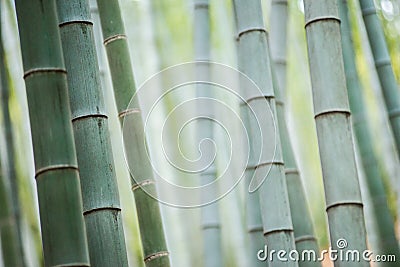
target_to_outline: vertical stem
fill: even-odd
[[[373,0],[359,0],[362,13],[369,41],[374,59],[375,65],[378,75],[386,106],[398,153],[400,156],[400,95],[392,67],[391,62],[383,30],[378,17],[376,13],[376,9]]]
[[[341,28],[343,55],[344,65],[350,106],[353,116],[353,126],[357,140],[358,147],[361,155],[362,166],[365,170],[366,182],[369,193],[371,197],[374,220],[376,220],[378,249],[377,253],[388,255],[394,255],[400,259],[398,243],[395,236],[393,219],[389,210],[388,203],[383,182],[383,178],[379,169],[378,162],[373,146],[373,140],[368,126],[361,86],[357,72],[355,58],[355,53],[351,35],[351,30],[347,4],[347,0],[339,0],[339,12],[341,20]],[[385,266],[395,266],[397,263],[385,263]]]
[[[318,254],[318,245],[315,237],[313,224],[306,197],[290,140],[285,117],[284,100],[284,96],[286,89],[286,50],[287,44],[286,40],[287,26],[287,0],[273,0],[271,8],[271,30],[270,34],[271,44],[271,57],[274,65],[273,74],[276,74],[273,79],[279,130],[282,143],[282,150],[289,197],[290,209],[293,223],[296,248],[299,253],[303,253],[304,250],[310,250]],[[320,262],[300,259],[299,266],[305,267],[312,266],[321,266]]]
[[[107,116],[105,110],[104,98],[102,92],[93,33],[93,25],[91,21],[89,4],[87,0],[71,0],[69,1],[57,1],[59,24],[66,68],[68,73],[68,79],[70,103],[77,155],[80,172],[82,194],[83,198],[83,211],[87,232],[90,261],[93,266],[128,266],[122,222],[119,198]]]
[[[45,266],[89,266],[89,261],[86,234],[82,212],[82,203],[80,185],[72,129],[68,99],[66,72],[62,55],[61,44],[56,12],[55,1],[47,0],[34,0],[30,1],[16,0],[16,6],[24,70],[24,75],[27,93],[36,171],[35,175],[38,193]]]
[[[264,234],[269,251],[274,250],[285,250],[289,251],[295,248],[292,222],[290,214],[289,202],[281,150],[281,146],[279,136],[279,129],[275,129],[276,113],[275,99],[273,89],[267,38],[262,15],[260,0],[252,0],[248,1],[240,0],[233,0],[238,31],[238,41],[239,69],[251,79],[253,80],[260,90],[259,95],[248,95],[246,101],[247,105],[252,108],[254,112],[268,114],[269,110],[263,110],[265,106],[263,103],[267,100],[270,110],[272,121],[260,121],[260,126],[253,120],[250,121],[250,127],[252,136],[261,126],[262,140],[253,140],[253,153],[262,147],[261,158],[256,160],[256,165],[247,168],[255,168],[257,173],[268,175],[259,189],[259,195]],[[280,261],[275,258],[268,258],[270,266],[297,266],[296,262],[290,260],[287,262]],[[270,141],[275,137],[275,142]]]
[[[220,221],[219,217],[218,202],[215,202],[201,208],[202,218],[204,266],[209,267],[214,267],[223,266]],[[196,61],[210,61],[210,27],[209,4],[209,0],[194,0],[194,35],[195,57]],[[214,139],[213,126],[214,121],[206,119],[201,119],[197,121],[197,131],[201,138],[205,138]],[[211,183],[216,179],[217,171],[216,164],[214,161],[206,170],[200,173],[200,178],[203,184]],[[213,98],[211,86],[203,84],[196,84],[196,93],[197,97]],[[218,194],[218,189],[215,185],[211,190],[205,193],[209,195],[204,199],[208,199]],[[214,111],[212,107],[207,107],[209,119],[214,117]],[[203,71],[206,79],[210,74],[208,69],[200,70],[199,68],[199,72]],[[208,155],[210,151],[205,151],[203,155]],[[197,108],[200,109],[205,107],[198,106]]]
[[[340,29],[340,20],[338,16],[337,1],[305,0],[306,29],[313,96],[315,117],[323,176],[331,243],[332,249],[358,250],[361,254],[366,248],[366,236],[363,209],[356,167],[353,143],[344,69],[342,55]],[[343,260],[335,261],[335,266],[368,266],[367,261],[351,262]],[[338,242],[344,239],[348,242]],[[347,245],[344,249],[343,244]]]
[[[16,262],[11,266],[25,266],[24,252],[23,247],[21,223],[20,205],[18,187],[18,181],[15,166],[14,141],[12,125],[10,116],[9,103],[9,93],[10,89],[8,80],[9,78],[8,68],[3,45],[3,36],[0,22],[0,78],[1,82],[0,95],[0,102],[5,132],[7,159],[7,173],[4,174],[3,179],[8,181],[11,197],[9,205],[10,210],[14,223],[11,225],[12,231],[16,230],[14,240],[9,239],[11,244],[2,244],[5,246],[13,246],[15,241],[16,250],[15,253],[2,253],[6,257],[15,257]],[[3,204],[7,206],[7,203]],[[0,12],[1,14],[1,7]]]
[[[145,140],[143,129],[143,123],[138,112],[130,112],[127,109],[129,102],[135,94],[136,89],[129,52],[128,46],[118,1],[98,0],[98,8],[100,16],[104,42],[106,48],[111,75],[118,112],[121,119],[121,124],[124,118],[128,116],[137,116],[132,119],[136,122],[134,135],[141,141],[129,146],[125,143],[126,149],[136,153],[138,160],[134,162],[135,166],[133,166],[138,172],[139,176],[131,179],[132,185],[138,216],[142,245],[144,256],[144,261],[147,267],[156,266],[168,267],[170,265],[169,256],[165,239],[159,204],[157,200],[152,198],[142,189],[140,185],[146,186],[148,190],[152,191],[154,196],[156,189],[153,176],[152,167],[146,151],[146,144],[142,144],[142,140]],[[140,110],[139,103],[135,103],[134,107],[136,111]]]

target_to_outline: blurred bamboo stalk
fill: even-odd
[[[201,208],[201,214],[203,237],[203,255],[205,267],[214,267],[223,266],[223,259],[221,239],[221,230],[219,210],[219,206],[218,201],[207,205]],[[194,0],[194,35],[195,57],[195,61],[210,61],[210,27],[209,4],[209,0]],[[215,137],[213,127],[214,122],[211,119],[201,119],[197,121],[197,132],[200,138],[208,138],[212,141]],[[212,183],[217,177],[217,166],[214,161],[208,168],[200,173],[201,185]],[[212,88],[208,85],[204,84],[196,84],[196,97],[213,98]],[[204,199],[212,199],[217,196],[218,192],[217,184],[205,193]],[[200,66],[198,71],[203,73],[205,80],[209,79],[210,74],[207,66]],[[215,116],[213,107],[211,105],[207,107],[207,113],[202,110],[201,114],[206,114],[210,118],[214,118]],[[206,108],[197,105],[197,109]],[[208,150],[202,156],[210,154]]]
[[[271,56],[273,64],[272,72],[273,74],[273,83],[276,100],[276,106],[279,131],[281,139],[283,159],[285,166],[285,170],[289,199],[291,215],[293,223],[295,242],[297,250],[299,254],[306,250],[313,250],[317,256],[319,251],[311,216],[308,205],[307,199],[295,158],[286,122],[284,105],[285,101],[286,83],[286,63],[287,43],[286,39],[287,33],[287,12],[288,4],[286,0],[272,0],[271,6],[270,25]],[[305,267],[314,266],[321,266],[320,262],[300,259],[299,266]]]
[[[347,0],[338,0],[339,12],[341,20],[341,29],[343,56],[350,107],[353,115],[353,126],[357,140],[358,147],[360,152],[362,165],[365,173],[367,187],[371,198],[373,215],[373,219],[376,221],[378,249],[377,253],[388,255],[394,255],[400,259],[399,248],[395,235],[393,219],[390,213],[387,199],[383,182],[383,178],[379,169],[378,162],[373,146],[373,142],[367,120],[362,92],[355,61],[355,53],[351,35],[351,30],[347,4]],[[387,262],[384,266],[394,266],[397,264]]]
[[[279,136],[279,129],[275,129],[275,122],[261,121],[260,124],[262,135],[262,140],[252,140],[253,144],[253,153],[258,153],[254,150],[262,148],[261,157],[255,166],[248,166],[248,168],[253,168],[263,175],[269,175],[258,189],[264,233],[268,250],[284,250],[289,251],[295,248],[292,222],[290,214],[290,209],[282,156],[281,146]],[[276,113],[275,98],[273,89],[267,38],[261,10],[261,2],[257,0],[243,1],[245,0],[233,0],[238,33],[238,42],[239,70],[241,71],[254,81],[261,91],[261,95],[247,95],[245,100],[247,104],[256,114],[268,113],[268,110],[263,110],[265,107],[264,102],[267,101],[271,109],[273,121],[277,121]],[[298,266],[296,262],[291,261],[287,262],[280,261],[276,259],[268,259],[270,266]],[[258,128],[258,123],[250,119],[250,134],[254,135]],[[270,141],[271,136],[276,138],[274,143]],[[264,177],[256,177],[260,180]]]
[[[30,1],[16,0],[16,6],[24,70],[24,74],[29,110],[36,171],[35,175],[38,193],[45,266],[89,266],[89,260],[85,227],[82,212],[82,203],[80,185],[76,155],[70,118],[70,110],[68,100],[67,83],[56,11],[55,1],[45,0],[34,0]]]
[[[104,97],[102,91],[93,33],[93,24],[90,17],[89,1],[71,0],[69,1],[57,1],[58,16],[66,69],[68,73],[67,79],[69,87],[69,94],[72,119],[80,175],[83,200],[83,212],[86,224],[90,261],[92,266],[128,266],[124,235],[122,223],[120,203],[115,171],[114,159],[112,152],[108,120],[105,109]]]
[[[332,249],[353,249],[361,252],[367,249],[363,209],[355,160],[355,154],[353,143],[347,93],[340,38],[340,20],[338,16],[337,1],[305,0],[304,5],[305,9],[306,33],[307,38],[315,117],[324,184],[331,243]],[[369,266],[368,262],[364,261],[355,263],[347,262],[343,259],[335,262],[335,266]]]
[[[130,115],[135,122],[135,135],[139,141],[138,143],[124,144],[127,152],[131,153],[135,152],[137,159],[134,163],[134,169],[138,172],[138,177],[131,177],[132,188],[135,200],[138,216],[142,245],[144,256],[144,262],[147,267],[158,266],[163,266],[167,267],[170,265],[169,256],[165,239],[159,204],[157,200],[147,194],[141,186],[147,186],[146,190],[150,190],[154,196],[156,192],[152,167],[146,151],[146,144],[141,143],[145,138],[143,131],[143,123],[141,119],[140,113],[133,113],[127,110],[130,101],[134,95],[136,90],[129,50],[120,9],[118,1],[97,0],[104,41],[108,59],[119,117],[121,122]],[[135,102],[130,108],[140,110],[139,103]]]
[[[0,103],[2,115],[5,139],[6,161],[5,172],[0,167],[0,174],[4,180],[3,185],[4,201],[4,214],[9,213],[12,219],[7,221],[14,222],[8,226],[10,233],[8,238],[9,242],[1,242],[4,247],[3,252],[6,266],[25,266],[25,256],[23,248],[22,231],[18,185],[18,178],[16,172],[15,161],[14,140],[13,131],[10,114],[9,99],[9,91],[10,93],[8,68],[3,45],[3,36],[2,23],[0,23],[0,78],[1,82],[0,95]],[[7,247],[15,247],[15,251],[7,251]],[[0,19],[2,16],[2,3],[0,3]],[[14,263],[9,261],[10,258],[14,259]],[[5,237],[1,238],[4,241]]]
[[[384,34],[379,18],[377,15],[375,5],[373,0],[359,0],[361,10],[369,41],[380,83],[391,127],[395,141],[398,154],[400,157],[400,94],[396,79],[392,68],[391,61]]]

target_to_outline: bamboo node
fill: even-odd
[[[205,2],[200,2],[202,3],[195,3],[194,6],[195,9],[208,9],[209,7],[209,3]]]
[[[69,164],[56,164],[54,165],[53,165],[41,168],[37,170],[36,169],[35,175],[35,179],[37,179],[39,175],[49,171],[63,170],[67,169],[78,170],[78,166]]]
[[[93,208],[83,211],[83,215],[85,216],[89,214],[93,213],[97,211],[102,211],[106,210],[115,211],[121,211],[121,208],[120,207],[110,206],[106,206],[102,207],[97,207]]]
[[[376,14],[376,8],[374,7],[367,7],[369,8],[362,9],[362,16],[365,17],[369,16],[370,15]]]
[[[330,109],[324,110],[319,112],[314,115],[314,119],[316,119],[321,116],[323,115],[339,113],[345,114],[349,116],[350,114],[351,116],[351,114],[350,110],[346,109],[342,109],[338,108],[339,109]]]
[[[388,58],[383,58],[385,59],[376,60],[375,63],[376,68],[382,67],[384,66],[391,65],[391,60]]]
[[[90,265],[89,264],[85,262],[86,263],[82,263],[76,262],[78,263],[73,263],[63,264],[51,266],[54,267],[90,267]]]
[[[121,118],[122,118],[131,114],[138,113],[139,113],[142,111],[138,108],[130,108],[132,109],[127,109],[122,111],[118,113],[118,117]]]
[[[252,226],[248,227],[248,233],[262,232],[263,230],[263,229],[262,225],[258,226]]]
[[[260,99],[273,99],[276,97],[273,95],[258,95],[260,96],[255,96],[250,98],[246,100],[245,99],[246,104],[249,104],[249,102]]]
[[[29,70],[25,72],[24,73],[23,78],[26,79],[27,77],[36,73],[48,73],[52,72],[59,73],[67,74],[67,73],[66,69],[62,68],[55,68],[49,67],[47,68],[34,68]]]
[[[108,116],[104,114],[94,113],[96,114],[90,114],[80,115],[72,118],[71,121],[73,122],[81,120],[88,118],[103,118],[108,119]]]
[[[220,224],[218,223],[205,223],[207,224],[203,224],[202,227],[203,230],[210,229],[218,229],[220,228]]]
[[[263,235],[266,236],[273,233],[284,232],[293,232],[293,228],[289,228],[286,227],[282,228],[278,228],[270,230],[267,230],[263,232]]]
[[[242,35],[248,33],[250,33],[256,31],[263,32],[267,35],[268,35],[268,31],[263,27],[251,27],[244,29],[239,32],[238,31],[237,38],[235,39],[239,40]]]
[[[117,40],[124,39],[126,40],[127,38],[128,37],[124,34],[117,34],[112,36],[111,36],[105,39],[104,38],[103,44],[106,46],[111,43]]]
[[[89,20],[69,20],[71,21],[66,21],[59,23],[59,26],[60,28],[67,25],[72,24],[86,24],[92,26],[93,24],[93,22]]]
[[[282,161],[267,161],[265,162],[259,163],[255,165],[250,165],[246,167],[246,170],[251,169],[257,169],[257,168],[269,165],[284,165],[284,162]]]
[[[285,174],[299,174],[299,172],[297,168],[285,168]]]
[[[310,25],[314,23],[319,21],[330,20],[337,21],[339,23],[341,22],[340,18],[336,16],[331,15],[327,15],[325,16],[317,16],[313,18],[312,18],[305,23],[305,28],[306,28]]]
[[[288,1],[286,0],[273,0],[271,4],[274,5],[274,4],[279,5],[287,5],[288,3]]]
[[[396,109],[390,110],[388,113],[389,118],[392,119],[400,116],[400,109],[398,108]]]
[[[158,258],[163,257],[167,257],[169,256],[169,252],[167,251],[159,251],[161,252],[157,252],[149,255],[144,258],[144,262],[146,263]]]
[[[359,200],[351,200],[347,201],[339,201],[332,203],[328,205],[327,204],[326,211],[328,212],[329,209],[340,206],[353,205],[355,205],[363,207],[363,203]]]
[[[316,238],[314,236],[310,235],[302,235],[302,236],[295,238],[295,243],[298,243],[308,241],[316,241]]]
[[[131,191],[134,191],[140,188],[141,187],[153,184],[155,184],[155,181],[150,179],[146,180],[145,180],[139,183],[137,183],[133,185],[132,185],[131,189],[133,190]]]

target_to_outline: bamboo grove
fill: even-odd
[[[393,0],[142,0],[137,1],[119,0],[0,0],[0,267],[73,266],[219,267],[288,266],[312,267],[399,266],[400,164],[400,60],[400,2]]]

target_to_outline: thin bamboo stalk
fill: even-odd
[[[71,0],[69,1],[57,1],[59,24],[66,68],[68,73],[67,79],[69,87],[70,104],[77,156],[80,173],[83,202],[83,211],[87,232],[90,261],[93,266],[128,266],[122,222],[120,203],[117,184],[108,123],[100,79],[93,33],[93,24],[90,17],[89,1]]]
[[[203,237],[203,257],[204,261],[203,265],[207,267],[214,267],[223,266],[223,260],[221,240],[221,228],[219,214],[219,206],[217,201],[201,208],[201,214]],[[210,27],[209,4],[209,0],[194,0],[194,34],[195,56],[196,61],[210,61]],[[213,120],[197,120],[197,129],[198,135],[202,138],[208,138],[212,140],[215,138],[213,131]],[[217,167],[215,161],[207,169],[200,173],[200,177],[202,184],[212,183],[217,178]],[[212,89],[208,85],[202,84],[196,84],[196,93],[197,97],[213,98]],[[211,199],[218,195],[218,188],[216,187],[209,190],[205,193],[204,199]],[[211,118],[215,117],[213,108],[210,105],[207,109],[207,116]],[[198,70],[204,74],[205,79],[209,78],[210,73],[207,73],[208,69]],[[206,151],[203,155],[211,154]],[[200,106],[197,109],[205,108]],[[203,109],[203,114],[205,114]]]
[[[4,266],[22,266],[22,260],[19,253],[17,230],[15,227],[15,219],[12,212],[11,203],[11,198],[8,193],[10,188],[7,183],[6,178],[3,174],[2,165],[0,161],[0,242],[2,251],[3,261]]]
[[[324,183],[326,201],[331,243],[332,249],[338,249],[342,244],[347,244],[346,249],[358,250],[361,254],[366,248],[366,236],[363,209],[356,167],[347,94],[340,39],[340,20],[338,16],[337,1],[306,0],[304,4],[305,8],[306,28],[314,107],[316,125]],[[348,262],[339,259],[334,266],[368,266],[368,262]],[[348,242],[338,242],[344,239]]]
[[[15,240],[10,240],[10,244],[2,244],[8,246],[16,245],[16,249],[15,253],[2,253],[7,257],[15,257],[15,262],[11,265],[5,265],[8,266],[25,266],[24,252],[23,247],[21,225],[20,205],[18,187],[17,183],[18,183],[15,166],[14,140],[9,108],[9,91],[10,89],[8,79],[9,76],[7,62],[5,56],[3,44],[3,37],[1,23],[0,26],[0,78],[1,82],[0,95],[0,103],[2,114],[6,142],[5,144],[7,156],[7,171],[2,178],[8,181],[11,197],[9,205],[14,222],[15,223],[9,227],[16,228],[11,230],[16,232]],[[0,2],[0,15],[2,5]]]
[[[362,165],[365,171],[366,181],[368,190],[371,197],[372,207],[374,218],[376,222],[378,249],[377,253],[388,255],[394,255],[400,259],[399,251],[399,247],[395,236],[393,219],[390,213],[388,205],[388,200],[386,195],[382,177],[379,169],[378,162],[373,146],[371,134],[368,125],[360,82],[358,76],[356,67],[354,46],[352,41],[348,10],[347,4],[347,0],[339,0],[339,12],[341,20],[341,28],[343,55],[344,65],[350,106],[353,116],[353,126],[358,146],[361,156]],[[394,266],[397,264],[387,262],[384,266]]]
[[[293,223],[295,242],[297,250],[301,255],[306,250],[313,250],[318,256],[318,245],[315,237],[313,224],[300,174],[298,169],[290,139],[285,117],[284,98],[286,86],[286,48],[287,44],[286,40],[287,24],[287,1],[277,0],[273,0],[271,6],[270,38],[271,42],[271,56],[273,64],[273,74],[277,74],[273,76],[273,83],[276,100],[276,104],[278,124],[282,145],[283,160],[285,164],[285,172],[288,190],[291,215]],[[305,267],[312,266],[321,266],[320,262],[300,259],[299,266]]]
[[[152,192],[152,196],[156,196],[156,188],[154,183],[148,181],[154,179],[151,164],[147,155],[146,146],[143,142],[145,138],[143,131],[143,123],[139,113],[127,112],[128,105],[135,93],[136,89],[129,52],[128,46],[118,1],[97,0],[102,28],[104,42],[106,49],[118,112],[122,122],[124,118],[131,116],[135,122],[135,136],[139,141],[128,146],[125,142],[125,150],[135,154],[138,160],[134,162],[133,168],[137,171],[137,177],[131,178],[138,216],[145,266],[170,266],[169,255],[165,239],[159,204],[157,200],[149,196],[138,184],[145,182],[146,190]],[[139,103],[135,103],[132,107],[140,111]]]
[[[359,0],[362,14],[374,60],[380,83],[388,114],[391,127],[395,141],[398,154],[400,155],[400,94],[391,63],[391,61],[382,27],[378,17],[376,13],[376,9],[373,0]]]
[[[30,1],[16,0],[16,6],[24,70],[24,74],[29,110],[36,171],[35,175],[38,193],[45,266],[89,266],[89,261],[86,234],[82,212],[82,202],[78,170],[74,144],[68,99],[66,72],[62,55],[61,42],[58,28],[55,1],[45,0],[34,0]]]
[[[261,173],[267,173],[270,167],[270,171],[268,176],[259,189],[259,195],[264,234],[266,241],[269,250],[284,250],[289,251],[295,248],[292,222],[291,220],[289,202],[281,150],[281,146],[279,136],[279,130],[274,128],[274,123],[270,122],[262,121],[263,125],[260,125],[262,133],[262,140],[253,140],[253,151],[266,145],[259,161],[257,161],[255,166],[250,166],[247,168],[254,168]],[[267,113],[267,110],[263,110],[265,106],[263,103],[267,100],[272,112],[273,120],[276,121],[276,111],[269,57],[267,37],[261,10],[261,2],[257,0],[246,1],[240,0],[233,0],[238,32],[238,41],[239,69],[250,78],[254,81],[261,91],[261,95],[247,96],[246,102],[255,112],[260,114]],[[283,262],[276,259],[268,259],[271,266],[297,266],[297,263],[293,261]],[[257,122],[250,120],[250,133],[253,135],[258,128]],[[271,142],[270,138],[276,135],[275,143]]]

